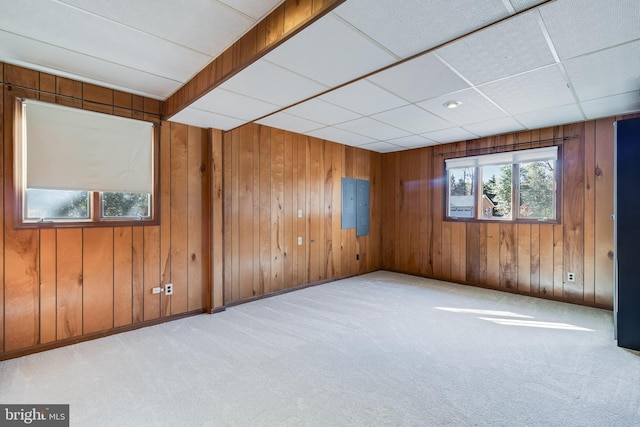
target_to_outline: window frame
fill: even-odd
[[[145,121],[153,124],[152,139],[152,148],[153,152],[152,165],[153,182],[151,196],[150,217],[139,218],[127,217],[110,218],[101,216],[101,191],[84,190],[89,192],[89,218],[81,218],[34,220],[26,219],[25,211],[26,195],[26,165],[23,166],[22,152],[24,151],[22,101],[28,99],[38,100],[37,98],[14,96],[13,121],[13,142],[12,146],[13,152],[10,162],[12,168],[14,203],[14,228],[19,229],[109,227],[122,226],[151,226],[160,224],[160,127],[161,123],[159,119],[145,117],[144,120],[136,118],[135,120]],[[84,108],[76,108],[82,110],[90,111],[100,114],[119,116],[116,114],[111,114]]]
[[[515,163],[510,163],[512,179],[511,182],[511,199],[512,213],[511,218],[504,219],[497,217],[485,218],[481,218],[481,212],[479,207],[483,197],[482,186],[482,177],[479,169],[484,165],[477,165],[473,166],[474,170],[473,181],[474,204],[472,217],[455,217],[449,215],[449,199],[450,195],[449,182],[449,170],[446,166],[446,159],[443,159],[443,168],[444,172],[443,185],[443,220],[450,222],[459,222],[529,224],[562,224],[562,145],[554,145],[557,149],[557,158],[555,162],[554,176],[555,184],[555,195],[554,200],[555,218],[551,219],[518,217],[517,213],[520,204],[519,195],[520,180],[519,173],[519,164],[532,163],[526,160]],[[525,151],[534,148],[513,151]],[[489,156],[499,153],[486,154]],[[482,157],[482,155],[468,157]],[[514,216],[514,208],[516,211]]]

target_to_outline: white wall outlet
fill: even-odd
[[[302,213],[303,213],[301,209],[299,209],[297,213],[298,218],[302,218]]]
[[[300,235],[297,240],[298,244],[298,245],[302,245],[302,238]]]
[[[152,289],[152,294],[160,294],[162,292],[162,288],[160,287],[155,287],[153,288]]]
[[[567,281],[571,282],[575,282],[575,273],[571,272],[568,272],[567,275]]]
[[[168,296],[173,294],[173,284],[169,283],[171,284],[166,284],[164,288],[165,290],[165,295],[167,295]]]

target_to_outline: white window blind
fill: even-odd
[[[474,156],[449,159],[445,159],[446,169],[452,169],[490,165],[522,163],[550,160],[557,161],[558,146],[552,146],[548,147],[507,152]]]
[[[26,188],[43,189],[76,190],[148,193],[153,192],[153,123],[93,112],[31,100],[24,100],[22,105],[23,111],[23,150],[26,154]]]

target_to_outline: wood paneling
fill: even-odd
[[[372,152],[253,124],[249,124],[223,134],[224,218],[224,303],[241,301],[287,288],[376,270],[380,268],[381,192],[382,154]],[[343,176],[371,180],[371,235],[356,237],[354,230],[341,230],[341,180]],[[297,245],[298,237],[302,237],[302,245]]]
[[[260,58],[307,26],[314,22],[345,1],[343,0],[286,0],[258,24],[248,31],[237,41],[209,64],[194,77],[177,91],[162,104],[163,117],[169,118],[225,81]]]
[[[208,131],[163,121],[160,133],[160,226],[38,229],[16,229],[13,225],[13,105],[15,96],[39,97],[38,89],[47,90],[40,98],[45,101],[158,122],[160,103],[154,100],[19,67],[0,63],[0,80],[29,89],[10,89],[4,84],[0,105],[0,144],[0,172],[3,207],[0,211],[4,226],[0,228],[0,286],[0,356],[64,340],[73,339],[171,315],[180,314],[210,306],[209,286],[210,206],[210,140]],[[151,289],[173,281],[175,296],[167,297],[152,293]],[[221,248],[221,226],[217,237],[211,245]],[[219,195],[222,190],[218,175]],[[222,170],[220,157],[218,172]],[[218,212],[217,221],[223,216]]]
[[[613,118],[513,134],[424,148],[407,152],[391,153],[383,155],[383,181],[382,268],[435,278],[610,308],[613,300],[613,225],[610,219],[613,207]],[[514,143],[530,143],[518,148],[532,148],[550,144],[536,141],[557,137],[557,144],[562,145],[561,215],[560,224],[520,224],[493,222],[464,222],[444,221],[443,160],[445,156],[477,154],[479,149],[497,153],[497,146]],[[408,195],[407,183],[418,180],[416,193]],[[575,272],[576,282],[566,281],[567,272]],[[420,254],[417,264],[414,259],[416,253]]]

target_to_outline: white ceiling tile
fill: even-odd
[[[562,60],[640,38],[640,0],[563,0],[553,2],[540,8],[540,12],[558,54]]]
[[[526,129],[522,125],[510,117],[495,119],[477,123],[465,125],[464,129],[477,135],[483,137],[518,131]]]
[[[546,108],[565,105],[575,102],[573,95],[567,84],[563,75],[560,70],[557,64],[477,87],[479,89],[508,113],[514,115]]]
[[[462,91],[448,94],[426,101],[418,103],[417,105],[453,123],[460,125],[479,122],[485,120],[493,119],[506,116],[506,114],[489,101],[475,89],[467,89]],[[462,103],[454,109],[445,108],[443,104],[450,101],[458,101]]]
[[[403,63],[368,77],[370,81],[411,102],[417,102],[468,87],[470,86],[432,54],[427,54]]]
[[[459,127],[454,127],[456,128],[451,128],[423,134],[422,136],[439,143],[444,143],[457,142],[471,140],[479,138],[479,136],[464,129]]]
[[[406,137],[398,138],[384,141],[401,147],[408,148],[416,148],[423,147],[436,144],[437,142],[421,136],[417,135],[413,135]]]
[[[351,146],[358,146],[375,141],[375,139],[333,127],[327,127],[308,132],[305,134],[315,137]]]
[[[399,2],[384,0],[348,0],[333,11],[364,33],[399,56],[405,58],[436,46],[507,16],[508,12],[501,0],[487,0],[480,2],[476,0],[460,0],[453,2],[437,0],[406,0]]]
[[[372,143],[366,144],[359,147],[365,149],[381,153],[385,153],[401,151],[406,150],[406,147],[399,146],[388,142],[374,142]]]
[[[190,0],[186,9],[184,3],[171,0],[112,0],[106,1],[84,0],[60,0],[63,2],[134,28],[207,54],[215,58],[249,29],[256,24],[256,20],[218,2],[207,0]],[[216,25],[210,25],[215,19]]]
[[[259,60],[218,87],[281,106],[287,106],[325,91],[329,88],[264,60]]]
[[[218,87],[190,105],[192,107],[244,120],[252,120],[273,112],[281,108],[279,106],[232,92]]]
[[[0,28],[7,31],[69,50],[171,79],[186,82],[198,70],[211,61],[211,57],[164,40],[58,2],[29,0],[18,2],[3,2],[3,12],[0,16]],[[22,13],[27,5],[31,9],[29,14]],[[68,25],[60,25],[63,21]]]
[[[285,110],[284,111],[290,114],[300,117],[316,121],[327,125],[331,125],[356,119],[362,117],[361,115],[354,112],[322,100],[322,99],[315,98],[300,104],[296,105]]]
[[[347,25],[332,15],[327,15],[304,30],[266,55],[264,59],[329,86],[336,86],[381,68],[394,62],[398,59],[379,47],[353,28]]]
[[[636,90],[640,87],[640,40],[587,55],[568,60],[563,63],[579,99],[583,101]],[[638,31],[640,32],[640,25]]]
[[[410,133],[392,126],[386,124],[368,117],[364,117],[359,119],[339,124],[335,126],[335,127],[379,140],[383,140],[397,138],[410,135]]]
[[[533,129],[571,123],[585,120],[580,110],[576,104],[563,105],[565,106],[554,107],[538,111],[529,112],[515,116],[516,121],[517,120],[529,129]]]
[[[189,107],[187,107],[170,118],[169,121],[205,128],[209,128],[220,129],[225,131],[233,129],[246,123],[246,122],[238,119]]]
[[[537,19],[538,13],[534,11],[517,16],[445,46],[437,51],[442,58],[470,81],[475,84],[484,83],[554,63],[554,58],[547,44]]]
[[[408,104],[408,102],[373,84],[367,80],[360,80],[322,95],[319,98],[363,115],[369,115]]]
[[[516,11],[521,11],[528,8],[532,7],[541,3],[544,3],[545,0],[510,0],[510,2]]]
[[[609,97],[592,100],[580,103],[588,119],[593,119],[629,113],[636,112],[640,112],[640,91],[634,91]]]
[[[288,114],[284,112],[279,112],[256,121],[256,123],[290,131],[300,133],[304,133],[324,127],[326,126],[321,123]]]
[[[157,99],[163,99],[167,97],[181,86],[180,82],[168,79],[89,56],[84,55],[34,40],[6,32],[0,30],[0,57],[5,62],[69,78],[105,86],[111,88]]]
[[[371,118],[415,134],[438,130],[452,126],[452,124],[414,105],[407,105],[396,109],[387,111],[371,116]]]
[[[284,3],[284,0],[262,0],[258,1],[252,0],[217,0],[220,2],[226,4],[235,9],[257,20],[265,16],[282,3]],[[170,2],[174,0],[166,0]]]

